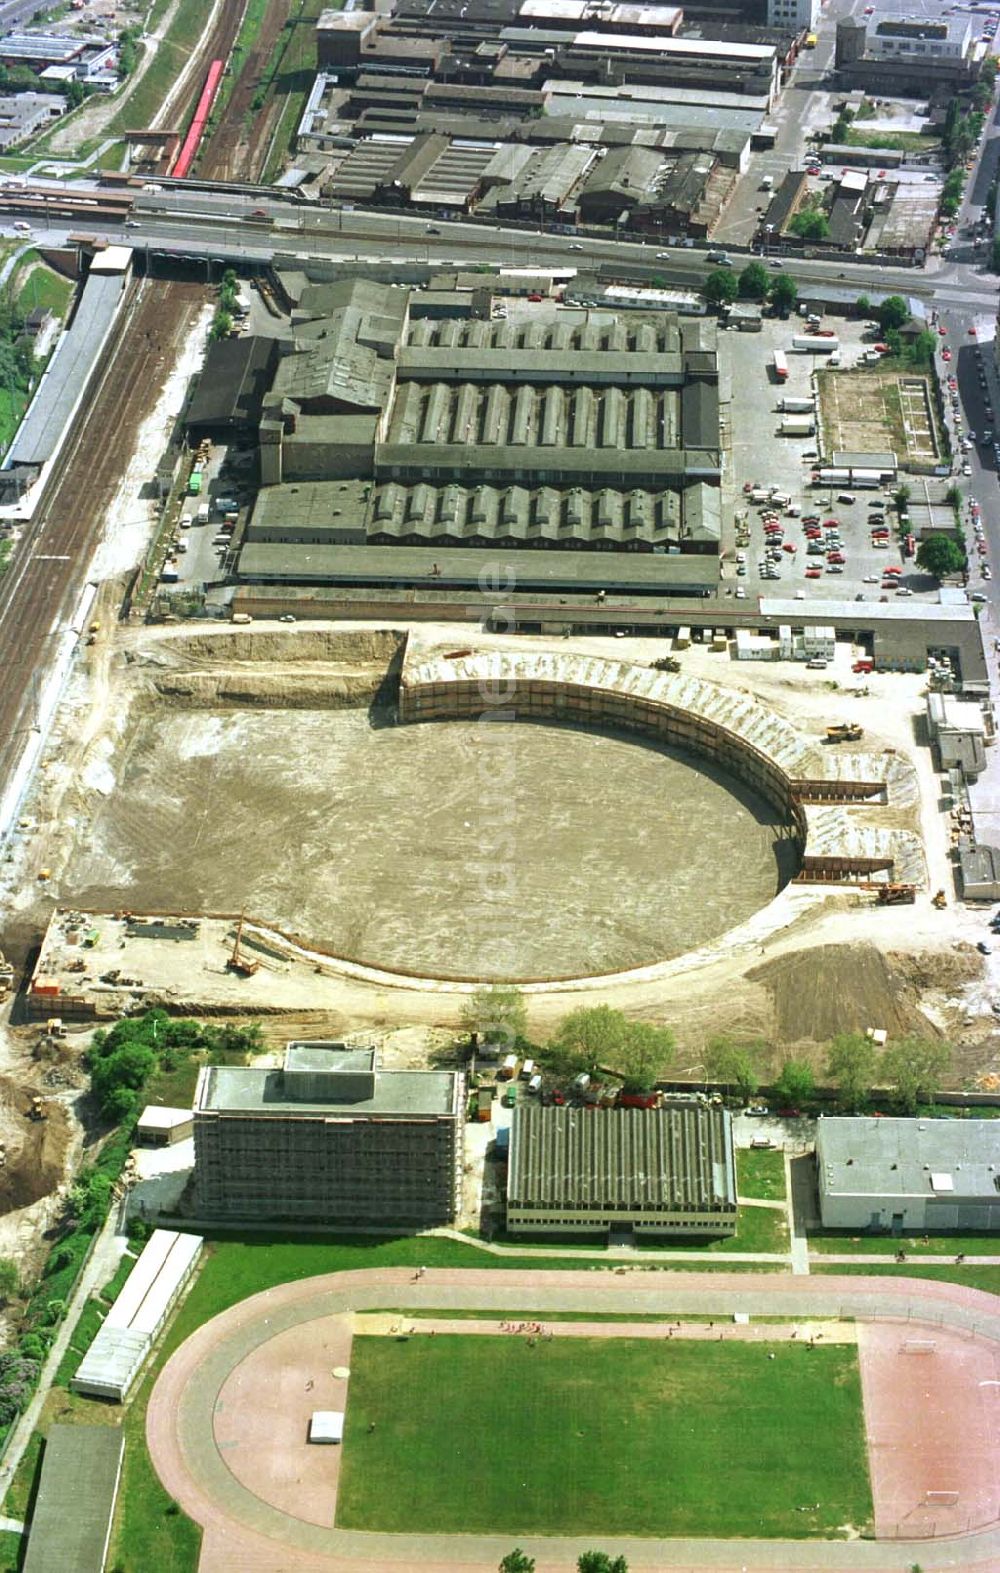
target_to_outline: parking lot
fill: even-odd
[[[245,517],[248,502],[252,499],[251,481],[255,468],[252,454],[213,445],[202,467],[201,491],[196,494],[186,494],[174,508],[173,531],[162,578],[162,589],[169,594],[202,590],[204,586],[220,579],[226,570],[232,549],[231,543]],[[239,520],[234,531],[225,526],[226,510],[220,507],[220,499],[237,501]]]
[[[724,481],[724,545],[723,576],[726,593],[750,601],[760,595],[809,599],[852,600],[894,599],[899,595],[936,599],[937,584],[904,555],[896,533],[890,484],[875,491],[813,486],[811,476],[817,463],[818,435],[782,436],[782,398],[809,400],[815,392],[814,371],[828,363],[828,358],[791,350],[792,338],[804,332],[803,319],[795,316],[786,321],[766,319],[761,333],[719,332],[720,357],[730,371],[733,393],[729,428],[732,434]],[[854,367],[870,346],[862,340],[863,323],[838,317],[822,321],[840,340],[839,369]],[[779,384],[773,369],[774,350],[786,353],[788,380]],[[775,504],[756,493],[774,490],[789,501]],[[819,520],[820,537],[810,540],[805,520]],[[886,529],[880,545],[870,525]],[[873,435],[870,447],[886,446]],[[752,485],[755,498],[744,490]]]

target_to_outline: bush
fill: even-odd
[[[8,1352],[0,1355],[0,1425],[10,1425],[22,1411],[30,1398],[38,1379],[41,1366],[37,1360],[27,1358],[19,1352]]]

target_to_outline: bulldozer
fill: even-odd
[[[35,1095],[31,1099],[28,1116],[32,1121],[44,1121],[47,1117],[41,1097]]]
[[[947,899],[945,889],[938,889],[932,898],[932,904],[936,910],[944,910],[947,905]]]
[[[826,741],[830,743],[853,742],[860,741],[864,735],[863,729],[860,725],[848,723],[839,723],[826,728]]]

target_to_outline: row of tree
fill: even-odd
[[[738,274],[729,268],[718,268],[708,274],[703,285],[703,293],[708,304],[717,309],[730,306],[738,299],[761,301],[768,300],[777,314],[785,316],[792,310],[798,298],[798,289],[793,279],[785,272],[773,274],[760,262],[752,261]]]
[[[566,1015],[543,1046],[534,1045],[527,1037],[527,1015],[523,997],[513,985],[497,985],[476,990],[463,1006],[463,1023],[469,1032],[504,1054],[520,1048],[538,1060],[554,1078],[569,1080],[582,1073],[619,1079],[626,1091],[648,1091],[670,1071],[676,1047],[674,1035],[666,1026],[633,1020],[609,1006],[583,1007]],[[865,1107],[875,1087],[888,1092],[895,1107],[912,1114],[919,1105],[932,1102],[951,1065],[952,1049],[946,1042],[910,1035],[899,1038],[881,1052],[864,1033],[847,1033],[836,1036],[826,1048],[823,1078],[838,1088],[840,1105],[852,1111]],[[805,1060],[789,1058],[775,1067],[773,1051],[762,1039],[746,1042],[722,1036],[711,1040],[704,1051],[704,1074],[748,1102],[767,1081],[779,1102],[798,1106],[813,1099],[817,1086],[815,1069]]]
[[[628,1573],[628,1565],[626,1559],[622,1556],[613,1557],[601,1551],[589,1551],[582,1553],[577,1562],[578,1573]],[[524,1552],[519,1548],[515,1548],[502,1559],[499,1565],[499,1573],[535,1573],[535,1559]]]

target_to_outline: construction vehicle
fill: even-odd
[[[678,673],[682,670],[681,663],[674,657],[669,655],[657,659],[650,664],[652,669],[672,673]]]
[[[860,741],[864,735],[863,729],[860,725],[852,723],[839,723],[826,727],[826,741],[830,743],[851,742]]]
[[[945,889],[939,889],[932,898],[932,905],[938,910],[944,910],[947,905],[947,899]]]
[[[245,914],[241,913],[236,932],[233,950],[227,962],[227,970],[233,972],[242,977],[251,977],[260,969],[260,962],[241,954],[241,943],[244,924]]]
[[[28,1113],[28,1117],[34,1121],[43,1121],[47,1117],[44,1109],[41,1097],[36,1095],[32,1097]]]
[[[914,904],[916,896],[916,886],[912,884],[896,883],[878,885],[877,904],[881,906],[886,906],[906,904]]]

